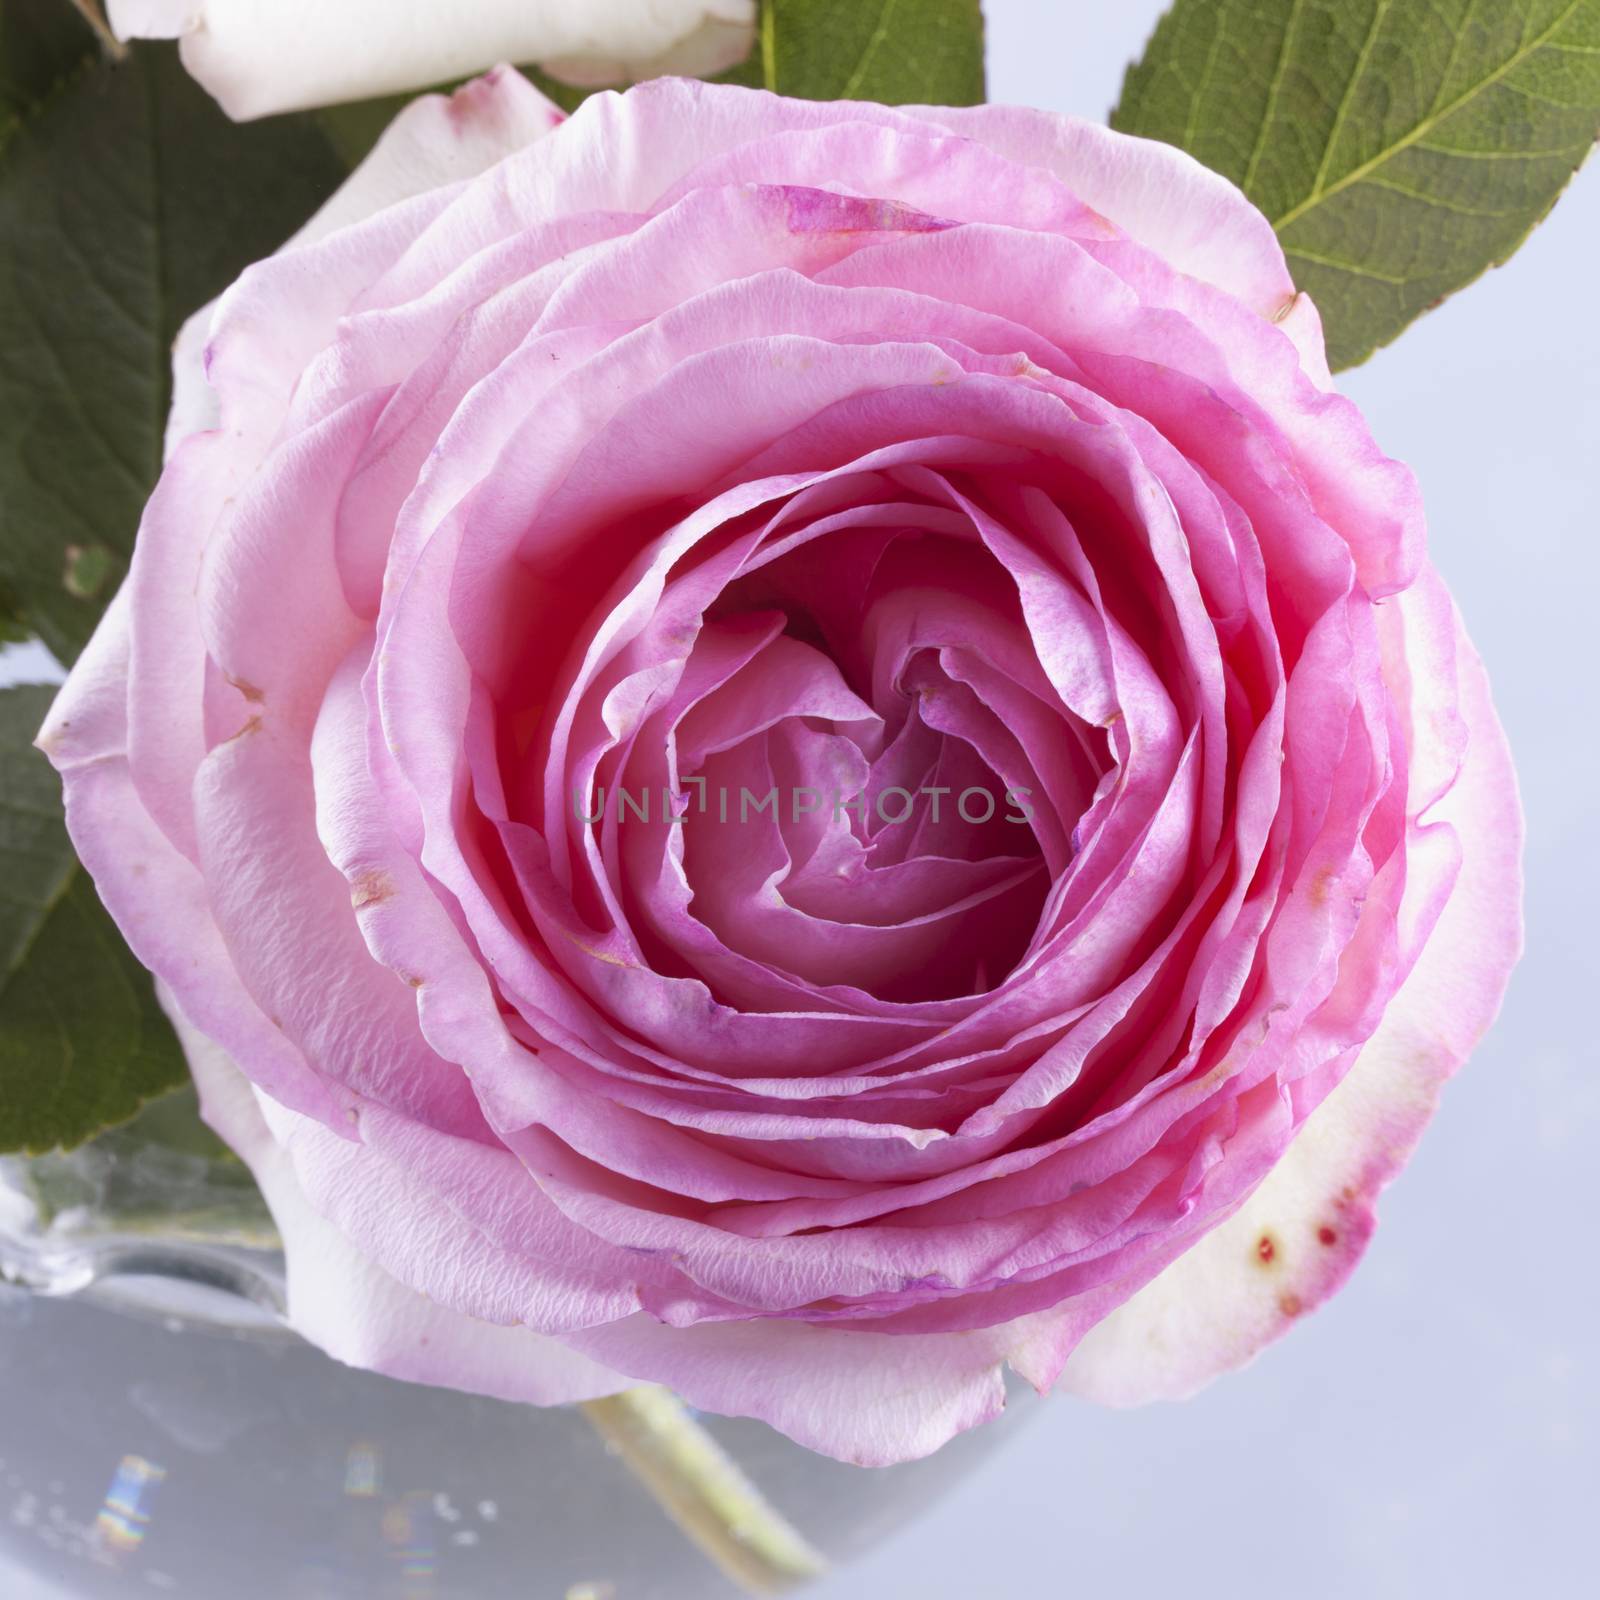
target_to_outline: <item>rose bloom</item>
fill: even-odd
[[[592,98],[568,121],[508,70],[406,112],[350,187],[295,245],[247,272],[180,350],[174,453],[145,516],[131,573],[41,736],[65,778],[71,832],[106,901],[178,1016],[210,1121],[253,1167],[283,1232],[291,1323],[341,1360],[406,1378],[548,1404],[658,1380],[701,1409],[759,1417],[815,1449],[874,1465],[921,1455],[1003,1407],[1005,1374],[1113,1403],[1184,1394],[1281,1333],[1343,1282],[1373,1231],[1373,1205],[1496,1008],[1519,944],[1519,811],[1482,671],[1427,555],[1417,487],[1330,385],[1315,309],[1294,288],[1270,226],[1231,185],[1172,149],[1050,113],[813,104],[675,80]],[[985,820],[968,790],[1028,796]],[[780,801],[719,816],[718,794]],[[606,800],[653,797],[649,820]]]

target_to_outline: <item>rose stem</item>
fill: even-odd
[[[778,1595],[826,1571],[827,1561],[769,1502],[707,1430],[698,1424],[685,1406],[665,1388],[649,1385],[581,1404],[580,1410],[671,1518],[730,1579],[751,1595]]]

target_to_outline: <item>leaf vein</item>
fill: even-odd
[[[1570,0],[1560,14],[1536,39],[1524,43],[1495,70],[1442,109],[1423,118],[1407,133],[1324,189],[1315,189],[1301,201],[1273,221],[1274,228],[1281,230],[1324,201],[1362,180],[1401,151],[1416,143],[1435,127],[1447,120],[1478,95],[1502,80],[1565,26],[1585,0]]]
[[[898,0],[883,0],[875,28],[857,64],[840,93],[839,99],[854,99],[864,80],[868,67],[888,36],[890,20]]]
[[[1502,209],[1494,208],[1476,207],[1411,188],[1387,178],[1374,177],[1368,180],[1372,186],[1392,192],[1420,203],[1462,215],[1483,218],[1501,218],[1522,215],[1527,208],[1523,206]]]
[[[1334,270],[1403,288],[1413,282],[1411,278],[1387,274],[1373,268],[1331,257],[1298,247],[1292,247],[1285,245],[1285,254]]]
[[[1255,173],[1264,150],[1290,57],[1295,29],[1302,12],[1302,0],[1292,0],[1289,16],[1286,20],[1283,38],[1263,111],[1262,117],[1240,186],[1247,194],[1251,192]]]
[[[1321,189],[1339,141],[1349,109],[1366,69],[1372,49],[1392,0],[1377,0],[1369,27],[1351,74],[1341,95],[1322,155],[1312,183],[1313,193]]]

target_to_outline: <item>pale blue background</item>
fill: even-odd
[[[1352,1285],[1256,1363],[1187,1404],[1117,1414],[1059,1400],[928,1518],[817,1590],[818,1600],[988,1600],[993,1597],[1185,1596],[1185,1600],[1386,1600],[1592,1593],[1597,1451],[1595,1224],[1600,1122],[1595,1003],[1600,987],[1594,920],[1600,871],[1593,833],[1597,773],[1593,695],[1600,537],[1600,331],[1591,290],[1600,249],[1600,172],[1588,170],[1518,258],[1425,320],[1341,384],[1364,407],[1382,444],[1418,470],[1429,504],[1434,550],[1487,660],[1520,767],[1529,823],[1528,953],[1498,1027],[1449,1094],[1423,1149],[1383,1202],[1380,1231]],[[1160,0],[1068,5],[1054,0],[989,0],[991,97],[1102,118],[1161,7]]]

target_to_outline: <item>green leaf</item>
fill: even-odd
[[[74,855],[61,815],[59,781],[42,756],[29,747],[56,691],[28,685],[0,691],[0,1046],[0,1152],[70,1147],[134,1115],[147,1100],[184,1082],[188,1073],[177,1040],[156,1001],[150,977],[129,952]]]
[[[65,662],[76,656],[124,573],[140,514],[160,468],[162,435],[170,396],[170,344],[184,318],[223,289],[248,263],[272,252],[343,179],[343,167],[316,121],[302,117],[234,125],[183,71],[171,46],[137,47],[119,64],[89,54],[21,120],[0,152],[0,586],[14,594],[23,621]]]
[[[0,149],[23,117],[86,60],[98,54],[98,43],[94,31],[69,0],[0,0]]]
[[[16,597],[4,584],[0,582],[0,645],[21,642],[29,636],[27,628],[21,617],[21,607]]]
[[[1274,223],[1297,281],[1316,300],[1328,331],[1330,360],[1335,370],[1358,364],[1445,297],[1509,257],[1552,206],[1600,132],[1600,0],[1177,0],[1128,74],[1113,126],[1177,144],[1238,183]]]
[[[975,104],[984,99],[983,20],[977,0],[774,0],[762,0],[756,47],[746,67],[761,76],[744,79],[784,95],[817,100],[846,99],[873,100],[888,104]]]

